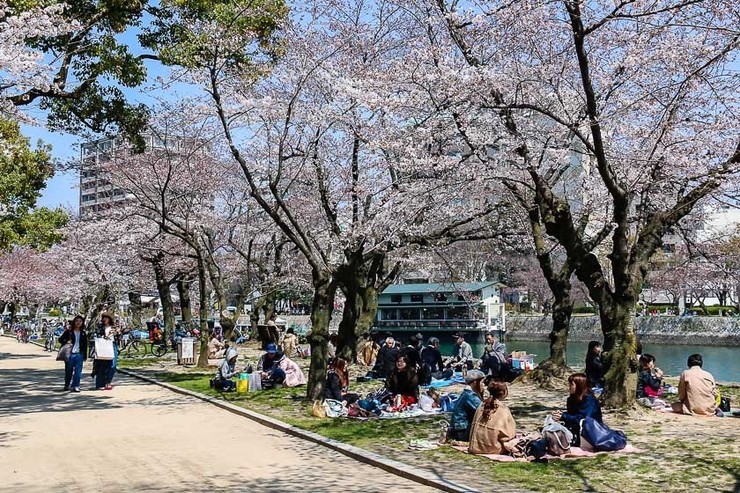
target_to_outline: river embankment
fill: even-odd
[[[635,326],[638,337],[642,343],[657,343],[681,345],[699,345],[740,347],[740,317],[689,317],[667,316],[636,317]],[[553,324],[550,316],[510,316],[506,319],[507,338],[521,340],[546,341]],[[574,316],[571,321],[568,337],[570,341],[585,342],[592,340],[599,340],[603,337],[598,316]]]

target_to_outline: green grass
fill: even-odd
[[[186,389],[217,397],[329,438],[370,450],[413,465],[444,471],[445,475],[485,491],[503,489],[494,485],[504,485],[541,492],[589,491],[602,492],[617,491],[647,493],[669,491],[735,492],[736,482],[740,483],[740,458],[737,453],[737,443],[706,434],[698,436],[691,430],[677,429],[669,423],[652,421],[626,428],[630,441],[644,449],[644,453],[623,455],[610,454],[582,460],[561,460],[548,463],[497,463],[481,457],[471,456],[448,447],[422,452],[407,451],[409,441],[416,438],[436,439],[440,436],[443,417],[391,420],[316,419],[310,416],[310,404],[305,399],[305,388],[284,388],[244,394],[222,393],[208,387],[214,372],[191,369],[181,372],[171,372],[152,369],[145,374]],[[528,429],[552,408],[550,404],[532,399],[528,401],[511,402],[510,406],[519,424]],[[740,388],[731,386],[721,389],[739,403]],[[352,390],[366,392],[377,387],[378,383],[364,383],[355,385]]]

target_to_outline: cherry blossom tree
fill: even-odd
[[[446,69],[444,78],[437,80],[455,96],[450,103],[468,109],[458,126],[470,146],[482,153],[496,145],[510,165],[506,185],[526,198],[548,238],[563,248],[570,268],[587,287],[591,297],[599,306],[605,353],[607,403],[619,406],[633,402],[636,377],[634,311],[651,261],[667,231],[711,195],[733,187],[740,163],[739,123],[737,118],[739,83],[732,69],[738,53],[740,11],[736,2],[652,1],[593,1],[567,0],[555,2],[421,2],[419,9],[429,14],[423,21],[431,31],[430,44]],[[572,170],[580,170],[574,179],[563,182],[563,177]]]

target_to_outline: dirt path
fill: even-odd
[[[112,391],[93,391],[87,362],[80,395],[62,392],[63,366],[37,346],[19,344],[8,338],[0,338],[0,492],[73,491],[119,491],[178,492],[191,491],[316,492],[359,491],[364,493],[398,491],[435,491],[309,443],[293,438],[198,401],[119,375]]]

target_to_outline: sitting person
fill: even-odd
[[[467,370],[471,370],[473,367],[473,358],[472,347],[465,340],[465,335],[463,332],[459,332],[454,335],[455,343],[454,355],[446,360],[447,365],[452,366],[457,371],[462,371],[462,367],[466,366]]]
[[[482,383],[485,377],[483,372],[476,370],[472,370],[467,372],[465,379],[466,386],[460,396],[455,403],[450,420],[450,424],[447,433],[447,440],[469,441],[471,424],[477,409],[480,405],[483,397],[484,388]]]
[[[655,367],[655,357],[649,354],[642,354],[639,359],[639,363],[640,369],[638,377],[637,390],[637,399],[648,397],[651,398],[660,397],[663,393],[663,371]]]
[[[233,376],[239,373],[236,369],[236,362],[238,355],[237,349],[232,347],[227,350],[223,360],[217,371],[217,374],[214,383],[215,389],[226,392],[235,390],[236,384],[233,380]]]
[[[491,332],[486,335],[486,345],[480,359],[481,360],[480,369],[485,375],[491,375],[496,378],[505,379],[507,375],[509,366],[507,361],[505,345],[497,341],[495,337]]]
[[[591,388],[598,387],[604,388],[604,366],[601,360],[602,347],[600,342],[596,341],[591,341],[588,346],[587,354],[585,362],[585,373],[587,377],[588,383]]]
[[[716,395],[717,391],[714,378],[711,373],[703,370],[703,357],[699,354],[692,354],[687,361],[688,370],[683,371],[679,379],[678,392],[678,401],[672,404],[673,411],[678,413],[705,416],[709,416],[721,413],[717,408]]]
[[[376,378],[387,378],[394,369],[396,360],[399,355],[399,349],[396,348],[395,341],[392,337],[387,337],[384,344],[380,349],[377,355],[375,366],[374,366],[372,371]]]
[[[426,393],[421,395],[419,401],[419,408],[426,412],[433,412],[441,407],[441,396],[438,389],[434,388],[429,388]]]
[[[553,413],[554,419],[561,421],[573,433],[573,446],[580,446],[580,431],[581,421],[587,417],[590,417],[599,422],[603,423],[601,408],[588,383],[587,376],[583,373],[574,373],[568,378],[569,388],[569,396],[567,400],[567,408],[565,412],[559,411]]]
[[[395,367],[386,380],[386,387],[394,396],[402,396],[404,404],[412,404],[418,402],[419,392],[419,379],[416,368],[412,366],[408,357],[404,355],[399,355],[396,361]]]
[[[349,374],[347,361],[341,358],[334,358],[330,363],[328,368],[326,384],[324,388],[324,399],[332,399],[343,402],[347,405],[354,403],[359,399],[359,395],[354,393],[349,393]]]
[[[269,343],[266,349],[266,353],[258,360],[257,369],[261,375],[264,387],[279,386],[284,385],[288,387],[294,387],[306,383],[306,378],[299,366],[283,354],[278,351],[276,344]]]
[[[214,332],[208,344],[208,359],[217,359],[223,357],[225,353],[225,347],[224,343],[220,340],[215,332]]]
[[[473,418],[468,450],[469,454],[502,454],[505,450],[503,444],[515,438],[516,433],[516,425],[510,410],[500,402],[508,396],[508,388],[506,383],[495,379],[489,376],[485,380],[489,396],[478,408]]]

